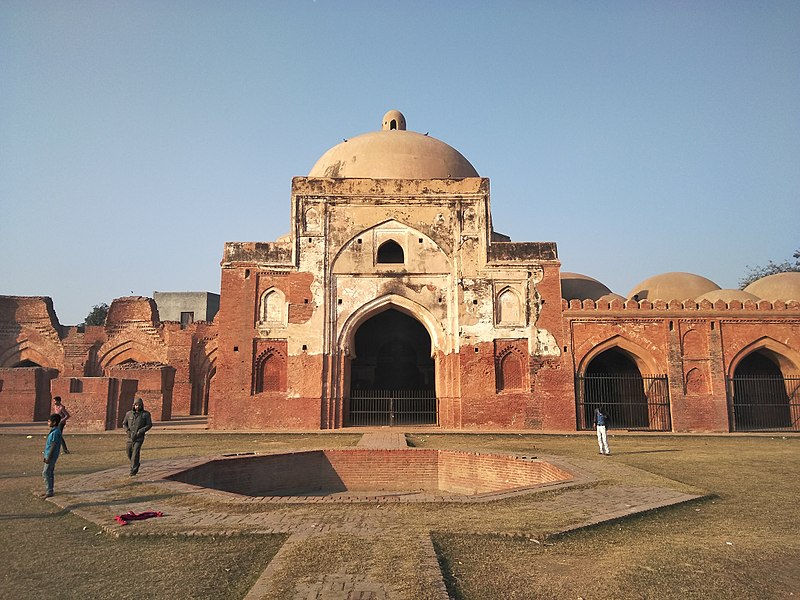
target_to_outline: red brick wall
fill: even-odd
[[[171,414],[178,415],[190,415],[192,388],[192,367],[191,362],[196,326],[193,324],[182,330],[179,323],[170,322],[162,324],[162,329],[167,352],[167,362],[174,370],[174,377],[171,402]]]
[[[103,377],[92,377],[88,378],[56,378],[51,383],[52,396],[61,396],[63,403],[71,414],[68,425],[71,429],[82,431],[99,431],[115,429],[120,426],[125,412],[131,408],[136,387],[135,381]],[[82,391],[70,391],[77,387]]]
[[[439,451],[439,488],[456,494],[477,494],[500,491],[520,487],[527,487],[544,483],[567,480],[573,478],[570,474],[547,462],[526,460],[504,455],[494,455],[464,452]]]
[[[174,377],[174,369],[167,367],[131,368],[126,365],[120,365],[109,370],[112,378],[132,380],[137,382],[135,396],[142,399],[145,407],[151,414],[154,420],[164,421],[171,419],[172,397],[172,388]]]
[[[299,452],[263,456],[239,457],[212,461],[170,477],[179,481],[251,496],[331,494],[345,492],[411,492],[420,491],[455,494],[480,494],[573,479],[571,474],[547,462],[521,459],[513,456],[421,449],[376,450],[372,448]]]
[[[289,355],[287,340],[260,338],[256,328],[260,298],[263,292],[273,287],[281,290],[289,304],[289,319],[293,322],[305,322],[315,307],[311,301],[311,285],[313,278],[307,274],[275,274],[258,270],[249,266],[222,269],[221,303],[216,322],[219,326],[215,377],[209,404],[210,427],[217,429],[267,428],[290,429],[318,429],[324,426],[321,413],[322,357],[318,355]],[[271,391],[255,393],[254,370],[259,355],[272,347],[285,362],[285,391]]]
[[[42,368],[62,369],[64,360],[61,338],[61,327],[58,322],[51,299],[47,297],[0,296],[0,367],[15,367],[20,361],[29,360]]]
[[[565,323],[570,332],[570,360],[575,371],[584,367],[587,355],[609,340],[643,357],[650,366],[647,370],[668,375],[672,430],[692,432],[725,432],[731,429],[725,376],[733,375],[733,365],[743,356],[759,348],[768,348],[782,357],[784,375],[788,375],[792,369],[800,370],[800,304],[796,302],[787,303],[719,302],[715,304],[671,301],[611,302],[598,309],[592,301],[571,301],[565,308]]]
[[[58,374],[54,369],[33,368],[0,368],[0,422],[22,422],[46,420],[50,414],[50,381]]]
[[[539,428],[545,431],[574,431],[576,427],[576,406],[574,392],[574,376],[568,355],[563,355],[559,357],[545,358],[533,357],[531,363],[531,375],[533,382],[532,392],[536,406],[541,407],[538,415],[541,424]],[[530,422],[535,423],[533,416]]]

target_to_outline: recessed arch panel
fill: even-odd
[[[46,355],[46,354],[32,344],[26,339],[7,348],[0,353],[0,367],[15,367],[26,362],[35,363],[30,366],[37,366],[45,368],[57,368]]]

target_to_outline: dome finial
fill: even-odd
[[[384,115],[382,123],[382,130],[406,130],[406,121],[404,116],[399,110],[390,110]]]

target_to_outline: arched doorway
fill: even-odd
[[[354,335],[354,356],[350,362],[350,388],[348,414],[345,422],[350,426],[377,425],[408,425],[435,424],[437,420],[435,385],[435,367],[431,352],[431,339],[429,333],[419,321],[395,309],[388,309],[363,322]]]
[[[660,431],[669,431],[671,427],[668,393],[667,377],[663,375],[643,375],[633,357],[620,348],[609,348],[591,359],[582,375],[577,376],[576,387],[578,406],[578,429],[592,429],[595,409],[603,406],[610,419],[611,427],[626,429],[634,429]]]
[[[800,430],[800,395],[797,390],[800,385],[800,377],[785,377],[780,365],[781,357],[771,350],[759,349],[747,355],[736,366],[729,389],[732,389],[732,423],[734,431],[785,430]]]

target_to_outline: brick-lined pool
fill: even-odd
[[[275,501],[399,501],[462,501],[490,499],[547,485],[573,481],[573,475],[565,469],[543,460],[518,456],[445,450],[410,449],[334,449],[260,455],[241,455],[216,458],[169,476],[171,480],[248,497],[268,497]]]

